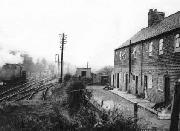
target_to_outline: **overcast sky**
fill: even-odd
[[[150,8],[153,8],[165,12],[166,17],[167,16],[180,10],[179,6],[180,4],[180,0],[105,0],[0,0],[0,48],[10,48],[17,49],[29,52],[34,57],[44,56],[48,59],[53,61],[56,53],[60,53],[59,46],[59,38],[58,34],[63,33],[67,34],[67,44],[65,45],[64,56],[65,61],[69,62],[74,65],[81,67],[86,66],[87,60],[92,68],[99,68],[106,65],[113,65],[113,53],[115,48],[116,48],[142,28],[147,27],[147,14]]]

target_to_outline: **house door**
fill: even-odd
[[[136,76],[136,80],[135,87],[135,94],[138,94],[138,76]]]
[[[145,98],[149,97],[147,95],[147,86],[148,88],[147,79],[148,79],[146,75],[144,77],[144,94]]]
[[[165,104],[168,104],[170,100],[170,78],[167,76],[165,76],[164,79],[164,94],[165,100]]]
[[[119,73],[117,73],[117,88],[119,88]]]
[[[81,74],[82,77],[86,77],[86,71],[82,71]]]
[[[128,74],[126,74],[125,83],[125,91],[127,91],[128,85]]]
[[[113,88],[114,86],[114,74],[113,76]]]

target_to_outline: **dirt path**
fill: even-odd
[[[123,114],[123,116],[127,118],[131,117],[132,118],[134,114],[134,109],[133,104],[117,95],[109,91],[105,90],[103,90],[103,86],[88,86],[87,88],[92,91],[93,96],[91,97],[100,104],[104,108],[108,110],[112,110],[116,108],[118,108],[119,112]],[[139,125],[144,128],[150,128],[155,127],[159,129],[169,129],[170,121],[171,120],[159,120],[156,115],[149,112],[143,109],[139,108],[138,109],[138,125]]]

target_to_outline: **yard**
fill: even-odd
[[[93,96],[92,97],[93,101],[94,100],[102,106],[102,108],[109,110],[109,109],[112,110],[118,109],[118,112],[122,114],[125,118],[130,119],[134,117],[134,109],[133,104],[117,95],[107,90],[104,90],[103,87],[105,86],[88,86],[87,88],[92,91]],[[138,109],[138,119],[137,124],[142,128],[150,128],[165,129],[169,129],[170,120],[159,120],[155,114],[153,114],[146,110],[139,108]]]

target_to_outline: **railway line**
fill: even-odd
[[[31,94],[27,99],[30,100],[35,99],[36,100],[37,99],[46,100],[47,96],[47,93],[50,88],[56,85],[53,85],[55,84],[49,83],[48,84],[44,86],[44,85],[40,87],[40,88],[36,90],[32,93]]]
[[[17,95],[20,95],[16,98],[12,100],[14,101],[18,101],[19,100],[26,99],[30,100],[34,98],[32,97],[39,92],[42,91],[43,91],[43,94],[46,90],[46,89],[51,87],[54,85],[52,83],[48,84],[42,85],[37,88],[33,88],[28,90],[26,90],[23,92]]]
[[[48,81],[52,81],[52,78],[48,77],[50,78],[43,78],[39,80],[33,79],[32,79],[29,81],[25,83],[9,89],[10,90],[3,91],[5,92],[0,93],[0,102],[7,101],[16,101],[21,100],[27,98],[28,98],[34,94],[35,94],[39,91],[42,90],[46,90],[44,89],[49,88],[54,85]]]

